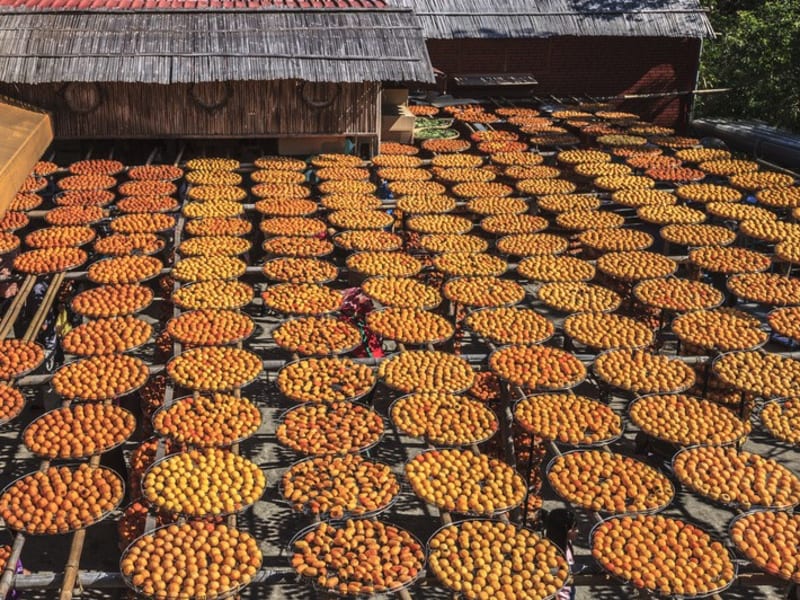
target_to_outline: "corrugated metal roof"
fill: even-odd
[[[393,0],[415,8],[427,39],[453,39],[532,38],[558,36],[636,36],[705,38],[715,35],[699,0]]]

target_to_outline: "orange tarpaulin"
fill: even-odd
[[[0,101],[0,218],[3,215],[18,190],[53,139],[53,131],[50,116],[46,113],[27,109]]]

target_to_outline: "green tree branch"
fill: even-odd
[[[738,118],[759,119],[775,125],[800,131],[800,0],[703,0],[718,37],[705,43],[701,66],[701,82],[708,87],[732,87],[734,91],[722,95],[705,97],[698,101],[698,114],[705,116],[720,116]]]

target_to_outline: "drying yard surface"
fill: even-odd
[[[415,145],[385,144],[372,160],[338,154],[292,159],[244,154],[166,157],[145,166],[109,158],[40,163],[0,223],[0,250],[20,288],[0,320],[3,421],[0,452],[3,486],[40,469],[44,474],[12,484],[0,497],[6,540],[29,573],[16,576],[25,598],[54,598],[64,579],[77,598],[125,598],[131,587],[149,597],[215,596],[242,586],[242,598],[315,598],[331,591],[422,598],[481,597],[546,597],[563,584],[568,572],[562,550],[538,538],[541,513],[571,504],[578,522],[572,569],[578,599],[629,598],[645,587],[656,596],[717,594],[723,598],[781,599],[791,579],[800,581],[798,516],[791,512],[800,501],[799,401],[779,400],[800,390],[799,330],[800,281],[791,272],[799,260],[797,225],[800,189],[795,179],[601,105],[577,105],[553,111],[530,106],[477,106],[448,108],[414,107],[420,126]],[[39,331],[65,308],[77,318],[62,342],[67,357],[55,375],[47,372]],[[352,550],[355,533],[377,536],[375,545],[338,570],[336,545]],[[450,549],[464,540],[442,525],[499,536],[490,548]],[[159,549],[188,561],[176,570],[151,554]],[[774,519],[783,535],[751,536]],[[348,517],[362,517],[328,541],[326,535]],[[178,547],[211,534],[208,549]],[[619,542],[620,526],[641,536]]]

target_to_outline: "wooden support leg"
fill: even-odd
[[[66,274],[62,272],[55,275],[52,280],[48,288],[41,304],[24,335],[24,339],[31,341],[37,337],[43,323],[52,305]]]
[[[531,483],[531,475],[533,468],[533,460],[535,443],[535,439],[533,435],[529,433],[530,437],[529,454],[526,472],[526,478],[528,491],[528,495],[530,493]],[[525,502],[523,510],[522,523],[523,527],[527,525],[529,513],[529,502],[526,494]]]
[[[516,459],[516,454],[514,445],[512,400],[506,383],[501,383],[501,404],[499,413],[500,421],[500,433],[502,437],[505,458],[505,462],[515,469],[517,468]]]
[[[65,568],[64,577],[60,594],[60,600],[71,600],[79,568],[80,557],[82,552],[86,534],[86,529],[81,529],[74,533],[69,555]]]
[[[25,537],[21,534],[17,534],[14,540],[9,558],[7,562],[0,581],[0,598],[6,598],[13,585],[17,564],[19,561],[25,541]]]
[[[60,600],[72,600],[73,592],[78,577],[80,560],[86,536],[86,529],[80,529],[74,533],[69,555],[65,568],[63,581],[60,594]],[[94,455],[89,462],[90,467],[98,468],[100,464],[100,455]]]

